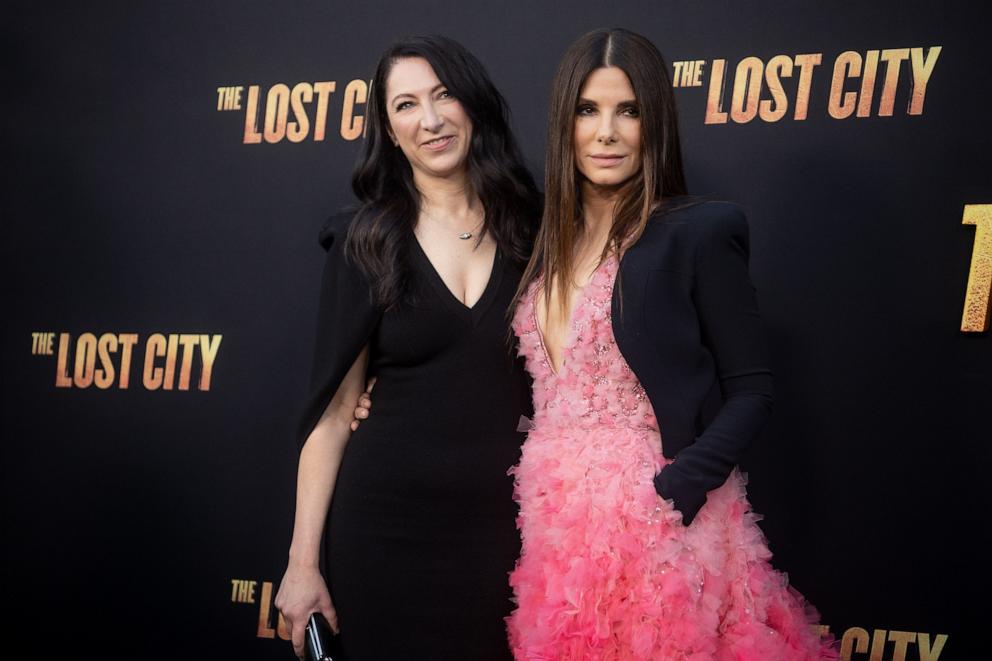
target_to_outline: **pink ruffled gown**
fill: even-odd
[[[656,493],[652,478],[668,461],[661,453],[662,436],[648,398],[616,346],[611,327],[611,294],[618,266],[615,256],[602,263],[577,300],[559,372],[555,374],[538,329],[534,305],[540,281],[533,283],[516,309],[513,327],[534,382],[535,417],[518,465],[513,468],[523,550],[510,579],[518,606],[507,619],[511,646],[517,660],[607,660],[630,659],[716,661],[837,659],[830,640],[817,635],[817,612],[768,562],[771,554],[747,500],[743,476],[736,468],[724,485],[714,491],[688,528],[670,503]]]

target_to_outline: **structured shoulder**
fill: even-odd
[[[671,240],[681,244],[692,246],[710,241],[719,236],[734,235],[748,235],[748,225],[745,212],[741,206],[732,202],[703,200],[671,209],[658,211],[650,219],[645,229],[643,240],[648,243]]]
[[[657,217],[657,224],[665,224],[672,223],[688,225],[692,234],[705,234],[725,228],[741,227],[747,224],[745,212],[739,204],[733,202],[706,200],[665,212],[661,212]]]
[[[347,211],[334,214],[328,217],[322,226],[318,234],[318,243],[328,252],[336,240],[339,242],[343,241],[347,234],[349,228],[356,215],[354,211]]]
[[[746,215],[742,206],[736,203],[728,201],[709,201],[700,205],[701,216],[707,218],[711,224],[736,225],[746,224]]]
[[[627,263],[658,269],[688,273],[692,272],[701,261],[727,247],[744,252],[748,250],[748,226],[745,213],[741,206],[733,202],[703,200],[661,212],[652,217],[639,241],[628,252]]]
[[[703,262],[722,261],[730,255],[742,255],[746,258],[749,252],[749,228],[746,214],[740,205],[729,202],[708,202],[702,205],[698,214],[689,225],[688,237],[692,245],[691,250],[695,257],[694,261],[698,264]]]
[[[708,200],[669,212],[662,217],[662,224],[672,223],[686,226],[686,238],[689,243],[695,246],[725,239],[729,236],[737,236],[746,240],[748,232],[747,216],[741,206],[733,202]]]

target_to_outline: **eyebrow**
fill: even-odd
[[[618,107],[629,106],[637,106],[637,100],[621,100],[617,105]],[[588,99],[580,97],[577,102],[578,104],[599,105],[594,101]]]
[[[411,97],[415,97],[415,94],[408,92],[403,92],[395,95],[390,101],[390,105],[393,105],[399,98],[407,96]],[[430,89],[430,93],[433,93],[440,88],[447,87],[443,83],[439,83],[439,84]]]

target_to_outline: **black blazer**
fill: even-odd
[[[722,485],[751,441],[758,435],[772,407],[771,373],[753,286],[748,275],[748,226],[740,207],[725,202],[705,202],[653,215],[642,237],[623,254],[612,300],[613,328],[618,347],[648,394],[661,430],[664,455],[676,460],[654,478],[659,495],[672,499],[687,526],[705,502],[707,492]],[[358,267],[344,258],[343,245],[353,214],[333,215],[321,229],[318,242],[327,251],[322,276],[309,396],[298,419],[297,447],[300,451],[323,411],[381,317],[381,310],[372,303],[370,284]],[[666,209],[681,202],[676,198]]]
[[[723,484],[753,439],[759,434],[773,408],[772,373],[754,288],[749,276],[749,229],[742,209],[733,203],[708,201],[653,215],[640,239],[623,254],[612,299],[612,323],[617,345],[651,400],[661,433],[664,456],[675,460],[655,477],[655,488],[662,497],[671,498],[688,526],[705,502],[707,492]],[[680,204],[677,198],[665,208]]]

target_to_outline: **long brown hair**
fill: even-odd
[[[574,133],[577,100],[588,76],[599,67],[617,67],[626,72],[635,94],[641,120],[641,169],[621,187],[607,243],[599,261],[603,261],[611,251],[619,255],[623,244],[634,242],[641,236],[653,211],[668,197],[686,194],[675,100],[666,62],[656,47],[645,37],[624,29],[600,29],[586,34],[573,43],[564,54],[553,82],[549,110],[545,173],[545,198],[542,222],[535,241],[534,250],[517,290],[511,312],[532,281],[543,272],[545,304],[550,305],[552,283],[556,281],[564,313],[567,303],[576,246],[584,230],[580,183],[575,164]]]

